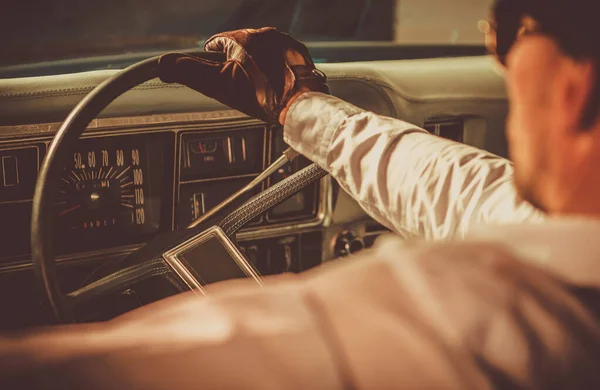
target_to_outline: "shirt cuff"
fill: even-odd
[[[291,105],[286,116],[284,130],[284,141],[296,151],[327,170],[327,157],[331,140],[342,124],[350,117],[364,111],[357,107],[333,96],[317,92],[307,92],[300,95]]]

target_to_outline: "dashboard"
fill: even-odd
[[[248,119],[226,124],[220,123],[207,124],[200,121],[179,121],[179,115],[170,115],[165,122],[139,126],[129,118],[127,128],[118,127],[119,121],[106,128],[89,129],[71,153],[60,181],[55,203],[54,241],[57,254],[64,259],[89,256],[98,253],[107,255],[140,246],[160,232],[186,228],[189,224],[253,179],[286,149],[281,128],[273,127]],[[10,142],[0,147],[0,167],[3,179],[0,188],[0,230],[12,233],[1,235],[0,259],[3,269],[27,265],[29,261],[29,235],[32,197],[40,164],[51,139],[43,138],[14,144]],[[323,217],[319,191],[328,182],[313,184],[249,224],[250,237],[292,225],[310,226],[319,224]],[[307,159],[299,158],[273,175],[269,180],[246,195],[245,200],[309,164]],[[284,254],[284,267],[259,265],[264,273],[274,273],[298,266],[290,254],[285,257],[290,245],[301,238],[295,236],[278,251]],[[257,260],[261,254],[255,242],[246,251]]]
[[[124,94],[92,121],[67,161],[56,198],[54,239],[62,286],[72,291],[103,265],[122,259],[160,233],[183,228],[255,177],[286,149],[281,127],[270,127],[184,87],[152,80]],[[331,93],[361,108],[422,126],[437,135],[482,148],[506,157],[504,129],[507,107],[503,79],[494,72],[492,61],[485,57],[435,59],[324,64],[319,66],[328,76]],[[2,327],[44,322],[36,312],[40,301],[35,292],[29,244],[32,198],[38,171],[52,137],[70,111],[83,97],[116,71],[93,71],[61,75],[0,80],[0,312],[9,314],[0,323]],[[302,271],[371,246],[377,237],[389,231],[369,217],[330,177],[326,177],[253,221],[237,234],[240,248],[261,274]],[[306,158],[299,158],[273,175],[246,198],[274,184],[310,163]],[[19,299],[11,299],[17,291]]]

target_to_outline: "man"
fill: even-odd
[[[188,389],[193,388],[313,388],[336,389],[399,388],[561,388],[600,389],[600,315],[597,290],[600,286],[599,244],[600,142],[598,47],[585,33],[595,31],[593,8],[586,0],[517,0],[497,4],[497,54],[505,66],[510,105],[508,132],[515,165],[515,181],[521,195],[551,216],[541,223],[498,226],[461,242],[451,241],[436,244],[414,243],[408,246],[393,237],[383,241],[371,252],[300,275],[267,278],[264,290],[240,280],[212,286],[213,294],[204,300],[183,294],[128,314],[106,324],[67,327],[0,342],[0,369],[8,387]],[[284,123],[287,142],[329,170],[376,218],[395,226],[406,223],[417,231],[434,219],[432,238],[451,235],[439,228],[446,208],[472,216],[485,211],[468,210],[460,201],[472,208],[495,197],[494,189],[509,198],[489,201],[531,215],[509,189],[503,177],[512,176],[509,164],[471,149],[433,138],[405,123],[367,113],[325,94],[322,74],[314,70],[304,46],[271,29],[221,34],[208,42],[208,49],[224,49],[231,61],[221,64],[170,56],[161,61],[166,76],[176,68],[187,83],[229,104],[268,121]],[[465,196],[441,208],[403,215],[424,202],[406,206],[402,187],[394,187],[394,181],[408,175],[405,164],[422,174],[450,172],[476,184],[462,189]],[[438,151],[451,167],[429,164],[424,154]],[[420,162],[402,160],[421,147],[425,149]],[[212,85],[188,80],[199,69],[195,77],[216,80]],[[467,234],[460,221],[453,229]],[[417,193],[426,197],[434,186]]]

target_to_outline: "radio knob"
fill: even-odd
[[[343,231],[338,237],[335,245],[334,252],[336,257],[344,257],[356,253],[365,248],[365,244],[362,238],[352,231]]]

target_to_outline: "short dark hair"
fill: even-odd
[[[498,47],[499,55],[506,55],[517,35],[521,17],[525,15],[529,15],[538,21],[542,27],[544,32],[553,38],[565,53],[575,59],[582,60],[590,60],[594,62],[594,76],[593,89],[583,112],[580,125],[581,129],[591,129],[600,117],[600,46],[596,38],[600,32],[597,20],[599,6],[596,1],[586,0],[496,0],[494,13],[503,18],[507,28],[501,33],[505,34],[504,46]],[[501,21],[497,19],[499,31]]]
[[[596,38],[600,32],[597,22],[598,6],[595,1],[587,0],[516,0],[523,2],[528,13],[541,23],[541,24],[558,43],[562,50],[573,58],[583,60],[590,60],[594,62],[594,75],[593,88],[581,118],[580,129],[589,129],[593,127],[600,115],[600,47]]]

